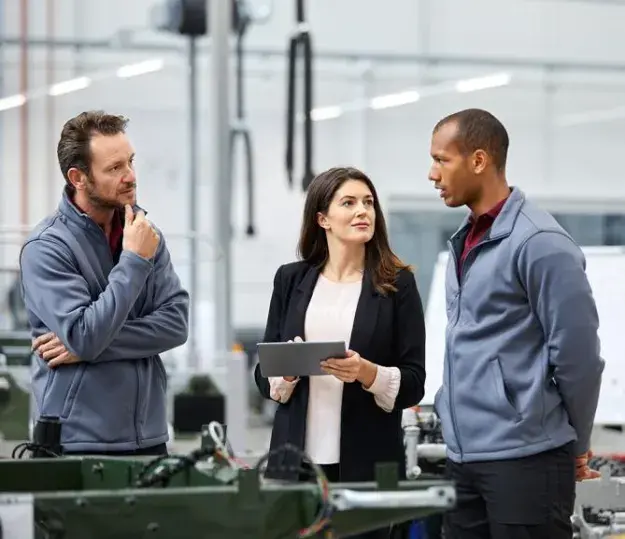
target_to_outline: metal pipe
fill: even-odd
[[[29,104],[27,100],[20,108],[20,174],[19,178],[20,192],[20,224],[25,227],[29,222],[29,191],[28,187],[29,171]],[[20,73],[19,92],[23,95],[28,94],[29,80],[29,65],[28,61],[29,43],[29,0],[20,0],[19,11],[20,43]]]
[[[501,68],[536,69],[549,69],[555,71],[585,71],[601,73],[614,72],[625,73],[625,63],[581,62],[570,62],[558,60],[539,60],[515,57],[476,57],[422,54],[406,54],[371,52],[326,51],[315,51],[315,59],[329,61],[358,62],[366,61],[389,64],[404,64],[408,65],[425,64],[444,66],[454,65],[459,66],[464,65]],[[148,43],[130,42],[126,43],[113,38],[104,40],[72,39],[60,39],[50,40],[38,38],[29,38],[28,45],[35,48],[44,47],[79,49],[95,49],[115,53],[122,50],[129,51],[159,53],[182,53],[186,50],[183,46]],[[269,48],[255,47],[244,50],[248,58],[269,58],[284,59],[284,50],[280,48]],[[7,36],[0,39],[0,45],[9,46],[20,46],[21,38],[13,36]],[[211,45],[198,47],[198,53],[210,53]]]
[[[47,93],[46,95],[45,111],[46,117],[46,128],[47,138],[46,149],[48,160],[46,173],[46,203],[50,206],[46,211],[54,209],[52,205],[55,199],[54,192],[56,162],[54,149],[55,105],[55,99]],[[48,0],[46,3],[46,34],[49,39],[53,39],[55,35],[56,5],[56,0]],[[55,82],[54,78],[55,74],[55,50],[52,46],[46,49],[46,85],[48,88]]]
[[[199,108],[197,90],[197,39],[192,35],[188,40],[189,47],[188,54],[188,63],[189,77],[188,81],[189,91],[189,198],[188,206],[189,210],[189,230],[191,234],[189,245],[190,266],[189,277],[190,281],[189,294],[191,299],[190,308],[190,323],[188,344],[189,354],[187,363],[188,369],[193,372],[199,368],[199,349],[197,343],[197,337],[199,325],[198,266],[198,240],[197,236],[198,228],[197,203],[198,193],[198,173],[197,169],[198,153],[198,124]]]
[[[230,160],[230,133],[231,129],[229,104],[230,56],[231,2],[209,1],[208,22],[212,44],[211,65],[209,79],[211,83],[210,102],[211,112],[209,120],[210,128],[210,147],[212,162],[210,177],[214,187],[211,212],[213,220],[212,230],[224,255],[215,264],[213,271],[213,298],[215,329],[215,349],[218,354],[230,352],[233,343],[231,301],[231,183]]]

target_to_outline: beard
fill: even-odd
[[[88,202],[94,209],[103,210],[120,210],[124,208],[124,203],[117,198],[109,195],[102,194],[99,190],[92,178],[88,177],[86,183],[86,188],[85,192]],[[129,185],[128,188],[134,188],[136,185]]]

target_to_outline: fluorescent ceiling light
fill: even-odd
[[[91,83],[91,78],[85,76],[54,84],[49,88],[48,93],[51,96],[57,96],[80,90],[87,88]]]
[[[117,69],[116,76],[122,78],[127,78],[145,74],[155,72],[163,69],[164,63],[162,59],[153,59],[142,62],[123,66]]]
[[[420,97],[419,92],[412,90],[404,92],[379,96],[371,99],[369,105],[371,109],[377,110],[400,106],[417,102]]]
[[[499,87],[508,85],[511,80],[511,76],[507,73],[500,73],[497,74],[458,81],[455,85],[455,90],[458,92],[463,93]]]
[[[26,101],[26,97],[22,94],[18,94],[10,96],[0,99],[0,111],[8,110],[14,108],[22,106]]]
[[[343,108],[339,106],[331,106],[327,107],[318,108],[311,110],[311,119],[314,121],[319,121],[337,118],[343,114]]]

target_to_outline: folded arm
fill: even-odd
[[[585,271],[585,260],[580,248],[569,238],[560,232],[539,232],[530,238],[521,248],[518,259],[519,274],[528,296],[530,304],[542,326],[549,350],[549,357],[553,375],[571,422],[578,436],[576,454],[582,454],[589,449],[591,432],[598,401],[604,362],[600,356],[600,345],[598,335],[599,319],[592,292]]]
[[[153,356],[183,345],[188,337],[189,295],[183,288],[171,262],[171,258],[162,234],[154,261],[154,289],[153,300],[154,310],[142,317],[127,321],[102,353],[95,358],[96,362],[112,361],[120,359],[135,359]]]
[[[31,240],[23,246],[20,257],[21,279],[26,307],[50,329],[65,345],[70,353],[84,361],[92,361],[101,354],[117,335],[126,322],[129,313],[153,268],[152,262],[128,251],[122,251],[119,262],[110,273],[108,285],[96,300],[92,300],[88,284],[75,264],[73,254],[61,243],[48,238]]]

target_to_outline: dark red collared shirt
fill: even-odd
[[[489,230],[502,209],[508,198],[505,198],[487,212],[481,215],[476,218],[472,216],[470,220],[471,224],[471,227],[465,239],[463,251],[460,260],[460,268],[461,268],[470,250],[478,244]]]
[[[121,211],[116,211],[112,221],[112,225],[109,237],[109,245],[113,256],[115,259],[121,249],[123,235],[123,227],[121,215]]]
[[[116,210],[113,217],[111,231],[108,240],[109,246],[114,259],[116,260],[117,256],[121,249],[123,236],[123,226],[121,214],[120,210]],[[72,197],[69,198],[72,203],[81,213],[85,213],[75,202]]]

